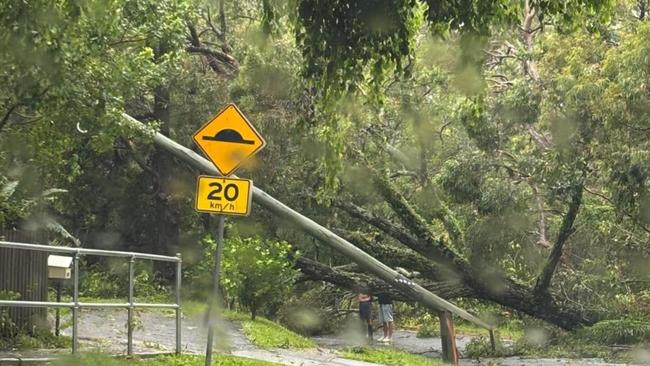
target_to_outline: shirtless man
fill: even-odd
[[[361,293],[358,295],[359,307],[359,312],[360,318],[363,324],[363,331],[366,335],[368,341],[371,342],[373,338],[372,323],[372,296],[369,294]]]

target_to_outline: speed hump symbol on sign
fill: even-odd
[[[193,136],[194,141],[224,176],[230,175],[248,159],[261,150],[265,145],[264,139],[243,114],[234,104],[230,104],[220,112],[197,131]]]
[[[252,193],[252,181],[246,179],[206,176],[203,175],[198,177],[197,183],[196,210],[200,212],[231,215],[247,216],[250,212]]]

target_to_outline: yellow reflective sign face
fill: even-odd
[[[265,145],[265,141],[241,112],[234,104],[230,104],[201,128],[193,135],[193,139],[196,143],[222,174],[226,176],[231,174],[247,159],[262,149]]]
[[[247,216],[250,212],[252,193],[252,181],[245,179],[231,178],[208,176],[199,176],[197,181],[196,202],[196,210],[200,212],[233,215],[238,215]]]

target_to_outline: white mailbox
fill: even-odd
[[[70,268],[73,258],[68,256],[48,255],[48,277],[56,279],[71,279],[71,270]]]

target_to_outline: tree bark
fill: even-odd
[[[353,232],[341,230],[334,230],[337,234],[345,238],[359,248],[377,258],[381,258],[383,262],[392,267],[400,267],[419,272],[421,276],[432,281],[459,282],[450,273],[418,253],[408,248],[402,248],[389,244],[383,243],[381,239],[377,237],[369,239],[363,234],[359,232]]]
[[[417,239],[415,243],[419,249],[411,248],[428,258],[445,265],[454,270],[462,279],[469,275],[469,266],[468,262],[450,248],[440,239],[436,239],[425,220],[419,215],[392,183],[379,173],[375,171],[373,174],[373,181],[377,189],[382,196],[398,217],[402,223]]]
[[[321,263],[305,257],[300,257],[296,260],[295,267],[300,270],[303,276],[298,281],[323,281],[354,292],[372,293],[389,292],[394,299],[400,301],[409,302],[413,302],[412,298],[407,297],[401,292],[390,286],[383,281],[369,275],[361,273],[354,273],[338,270]],[[434,292],[439,296],[446,299],[467,298],[475,298],[476,294],[473,290],[460,286],[456,283],[452,282],[438,282],[422,281],[423,287],[430,291]]]
[[[449,280],[454,280],[458,281],[462,276],[457,275],[458,268],[447,261],[441,260],[441,253],[432,245],[411,234],[407,229],[398,224],[376,215],[360,207],[349,202],[336,202],[335,205],[341,208],[349,214],[365,222],[387,234],[417,253],[436,264]]]
[[[574,230],[573,225],[582,201],[582,196],[584,189],[583,183],[580,183],[574,188],[568,210],[563,219],[559,234],[548,259],[538,279],[534,290],[537,295],[542,294],[548,291],[551,281],[553,275],[562,255],[562,251],[565,243]]]

